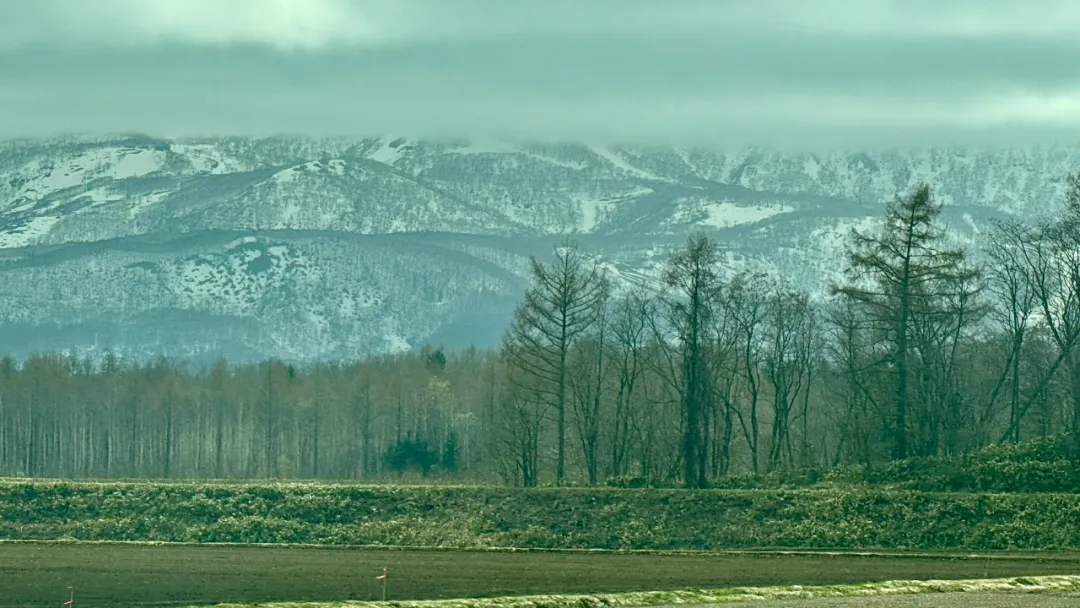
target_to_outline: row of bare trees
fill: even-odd
[[[889,205],[880,231],[852,233],[846,273],[823,299],[813,297],[774,277],[728,270],[721,246],[701,233],[671,256],[658,286],[620,287],[602,265],[569,240],[548,260],[533,260],[533,279],[498,350],[444,353],[434,348],[353,363],[295,368],[278,361],[235,366],[223,361],[203,370],[164,360],[143,364],[106,357],[99,362],[52,356],[0,361],[0,475],[96,478],[308,478],[378,480],[429,477],[536,485],[543,483],[665,482],[704,488],[732,474],[761,474],[919,456],[960,454],[984,445],[1080,429],[1080,238],[1080,179],[1072,177],[1064,211],[1040,222],[998,221],[970,251],[951,243],[927,186]]]
[[[500,362],[506,366],[507,391],[501,395],[503,462],[513,462],[512,479],[527,486],[540,482],[543,461],[555,461],[554,483],[566,481],[568,417],[572,421],[583,478],[591,484],[608,477],[632,476],[666,480],[679,479],[698,487],[730,471],[738,443],[749,460],[743,464],[753,472],[809,464],[809,433],[792,433],[793,423],[809,429],[815,360],[817,318],[808,296],[762,275],[741,274],[725,281],[720,273],[718,245],[700,234],[670,258],[661,293],[639,287],[613,297],[608,276],[569,241],[558,249],[550,266],[534,262],[535,283],[527,293],[502,348]]]
[[[1018,441],[1025,435],[1080,430],[1080,353],[1073,348],[1080,337],[1080,178],[1071,177],[1064,212],[1036,223],[998,221],[972,252],[951,243],[928,185],[889,205],[883,226],[876,232],[852,232],[846,273],[823,302],[764,275],[725,272],[717,244],[698,234],[670,258],[661,289],[613,294],[606,274],[568,241],[548,266],[534,261],[534,279],[501,351],[510,387],[502,396],[504,460],[514,462],[513,480],[529,486],[540,482],[543,461],[555,461],[554,483],[565,481],[567,409],[575,423],[582,477],[592,484],[609,475],[674,480],[699,488],[734,471],[761,473],[798,467],[827,468],[843,463],[957,454],[997,441]]]
[[[207,369],[186,369],[167,359],[142,365],[108,356],[100,363],[54,355],[33,357],[19,365],[9,359],[0,361],[0,476],[87,478],[308,478],[377,480],[439,469],[445,473],[478,478],[486,476],[487,449],[482,439],[490,426],[494,364],[492,355],[471,350],[447,357],[439,350],[426,350],[408,355],[379,357],[348,365],[318,365],[299,370],[276,360],[258,365],[232,366],[222,360]]]

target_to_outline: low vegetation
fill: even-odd
[[[770,489],[872,487],[937,492],[1052,493],[1080,493],[1080,470],[1075,455],[1076,443],[1069,433],[1012,444],[1001,444],[984,447],[964,455],[951,457],[917,457],[868,466],[864,464],[842,466],[832,470],[814,469],[798,469],[761,475],[736,475],[717,480],[712,487],[724,489]],[[641,478],[623,477],[609,480],[608,485],[615,487],[644,487],[650,484]]]
[[[929,493],[868,488],[843,490],[707,490],[536,489],[527,491],[486,487],[370,486],[295,484],[234,485],[214,484],[22,482],[0,482],[0,538],[194,542],[205,543],[294,543],[340,545],[438,546],[460,548],[515,547],[521,548],[666,549],[712,550],[736,548],[869,548],[935,550],[1041,550],[1080,549],[1080,516],[1074,495],[1046,494]]]

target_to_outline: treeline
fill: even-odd
[[[142,365],[107,355],[101,363],[56,356],[35,356],[19,367],[11,359],[0,361],[0,475],[75,478],[243,478],[377,479],[409,470],[483,477],[487,446],[481,441],[491,418],[493,354],[470,351],[456,354],[448,361],[441,351],[426,350],[419,354],[379,357],[350,365],[319,365],[300,370],[276,360],[258,365],[231,366],[223,360],[204,370],[187,369],[165,359]]]
[[[54,356],[0,362],[0,475],[87,478],[302,478],[378,480],[433,478],[535,485],[546,483],[707,486],[732,475],[830,469],[847,464],[873,466],[910,457],[963,455],[983,446],[1080,430],[1080,241],[1080,178],[1072,176],[1062,213],[1041,222],[998,221],[973,251],[950,246],[928,186],[889,205],[880,231],[851,233],[846,275],[821,302],[773,277],[725,269],[723,251],[705,235],[696,235],[669,259],[660,287],[616,292],[604,268],[568,241],[548,260],[533,260],[533,279],[499,350],[449,353],[434,349],[346,364],[296,368],[277,362],[193,370],[165,360],[142,365],[107,357],[100,363]]]

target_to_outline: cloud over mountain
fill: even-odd
[[[877,147],[900,145],[1066,141],[1080,135],[1080,75],[1074,67],[1080,52],[1080,3],[1063,0],[1020,1],[832,0],[810,3],[793,0],[546,0],[154,0],[37,0],[0,4],[0,136],[31,136],[60,132],[142,131],[168,135],[297,133],[366,135],[395,132],[428,137],[499,135],[538,139]]]

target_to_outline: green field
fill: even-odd
[[[366,550],[306,548],[0,543],[0,608],[25,608],[64,603],[69,585],[75,590],[78,606],[157,606],[229,602],[244,603],[365,600],[378,600],[379,588],[375,577],[385,566],[390,570],[389,598],[398,600],[521,595],[592,593],[745,586],[842,584],[897,579],[955,579],[1080,573],[1080,557],[1044,559],[998,558],[989,560],[918,557],[868,557],[836,555],[647,555]]]

